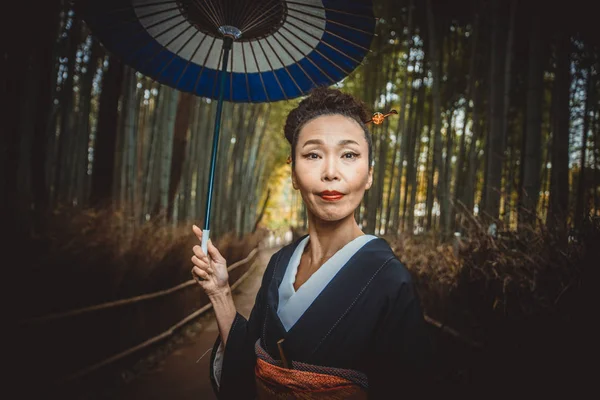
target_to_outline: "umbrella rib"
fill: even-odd
[[[146,18],[157,15],[163,13],[178,10],[180,9],[178,7],[175,7],[171,8],[157,11],[141,16],[137,16],[137,20],[145,19]]]
[[[224,25],[223,21],[224,19],[223,15],[221,11],[220,2],[218,2],[219,6],[219,9],[217,9],[217,6],[213,4],[213,2],[209,0],[205,1],[207,7],[211,9],[211,12],[213,12],[213,16],[217,19],[218,23],[217,28],[220,26]],[[196,0],[196,3],[200,3],[201,1]]]
[[[259,77],[266,97],[270,103],[270,99],[267,91],[264,82],[256,56],[256,55],[253,48],[252,42],[248,42],[250,46],[251,50],[257,69]]]
[[[179,54],[199,32],[200,31],[196,30],[194,32],[186,41],[173,55],[169,61],[161,70],[158,75],[162,75],[166,69]],[[192,25],[188,25],[190,26],[179,35],[181,35],[182,34],[190,28],[192,27]],[[189,64],[189,59],[188,62]]]
[[[258,16],[253,20],[249,22],[248,21],[249,27],[247,24],[244,28],[245,31],[248,31],[252,29],[256,26],[260,25],[262,19],[268,18],[269,17],[277,11],[276,8],[278,4],[279,3],[274,3],[274,6],[273,6],[262,15]]]
[[[246,31],[247,31],[247,28],[246,28],[248,24],[253,23],[258,19],[262,17],[261,12],[263,12],[266,7],[271,4],[271,3],[276,5],[278,0],[274,0],[274,1],[267,3],[263,3],[262,6],[258,7],[252,12],[242,21],[242,25],[239,30]]]
[[[240,23],[242,18],[246,13],[248,6],[251,2],[252,1],[245,1],[242,6],[237,10],[240,12],[232,14],[232,23],[235,24],[239,25],[238,28],[239,30]]]
[[[233,102],[232,93],[233,95],[233,74],[234,58],[233,43],[231,49],[230,54],[231,58],[230,62],[228,66],[230,69],[230,101]]]
[[[318,6],[310,4],[300,3],[293,1],[287,0],[287,3],[301,6],[319,9],[323,9],[327,11],[337,12],[338,13],[353,16],[374,20],[378,19],[376,17],[367,15],[354,13],[340,10],[331,8]]]
[[[292,81],[295,85],[301,94],[303,92],[293,77],[288,68],[283,62],[279,55],[269,41],[267,37],[265,40],[266,42],[269,46],[287,73]]]
[[[274,69],[269,59],[269,57],[267,57],[266,53],[262,45],[260,40],[257,40],[258,44],[272,72],[285,99],[288,100],[288,97],[276,74]]]
[[[306,59],[325,76],[332,82],[330,83],[336,83],[336,80],[335,80],[331,77],[316,64],[309,56],[310,55],[304,55],[304,53],[289,39],[286,36],[279,32],[276,33],[278,33],[292,46],[301,54],[303,54]],[[316,87],[317,85],[311,77],[311,82],[312,80]],[[299,66],[301,65],[297,63],[298,67]]]
[[[163,5],[171,3],[176,3],[176,1],[172,0],[169,0],[165,1],[136,5],[130,5],[126,7],[118,8],[113,8],[104,12],[102,12],[102,15],[110,15],[114,14],[128,11],[138,9],[159,5]]]
[[[340,39],[354,46],[367,51],[371,50],[367,48],[351,41],[336,34],[326,29],[324,29],[324,31],[331,35]],[[299,18],[292,15],[289,15],[289,17],[297,19],[297,20],[305,23],[318,29],[322,29],[321,28],[306,21],[304,21]],[[345,54],[346,53],[340,53],[343,54],[347,57],[358,63],[362,62],[360,61],[355,59],[350,56]],[[341,52],[339,50],[335,49],[336,48],[332,46],[328,46],[330,47],[339,52]],[[300,29],[299,27],[290,22],[290,24]],[[328,45],[328,43],[324,41],[323,42]],[[316,36],[312,35],[310,35],[314,37]],[[309,34],[308,32],[305,33]]]
[[[371,34],[366,31],[333,21],[323,17],[304,12],[300,10],[290,9],[291,11],[296,12],[322,20],[354,30],[360,32],[367,34]],[[338,37],[343,40],[349,43],[366,50],[370,50],[362,46],[349,40],[338,35],[325,28],[324,31],[325,31],[334,36]],[[288,16],[304,22],[312,26],[312,24],[299,18],[295,16],[288,12]],[[320,27],[314,26],[320,29]]]
[[[216,78],[213,83],[212,97],[215,98],[215,94],[217,86],[217,82],[220,82],[220,74],[222,73],[226,75],[227,71],[222,71],[221,68],[222,59],[224,54],[224,50],[222,47],[219,54],[218,66],[216,70],[217,71]]]
[[[196,93],[198,84],[199,84],[200,78],[205,68],[206,63],[214,45],[216,41],[216,37],[213,37],[213,40],[209,49],[202,64],[201,70],[196,80],[194,87],[193,93]]]
[[[149,62],[153,60],[158,54],[166,50],[169,51],[167,48],[170,44],[176,40],[193,26],[189,25],[187,26],[189,27],[183,30],[168,42],[164,45],[161,44],[162,47],[144,61],[142,65],[144,66]],[[172,29],[177,26],[181,25],[185,20],[171,27],[170,29]]]
[[[163,35],[173,29],[177,27],[186,21],[185,17],[183,20],[177,23],[161,32],[156,35],[150,37],[143,41],[143,45],[139,45],[136,50],[131,53],[131,56],[135,59],[135,55],[144,47],[153,41],[157,41],[155,39]],[[141,33],[143,31],[147,31],[144,29],[140,29],[137,33]],[[144,39],[143,38],[139,38],[136,44],[137,46],[137,43],[141,43],[140,39]],[[175,17],[170,17],[170,18],[162,22],[165,22],[170,19],[172,19]]]
[[[213,24],[215,28],[218,28],[220,25],[217,19],[218,17],[211,10],[207,10],[203,5],[203,2],[201,1],[196,0],[192,0],[193,2],[203,9],[209,19]]]
[[[315,48],[312,50],[328,61],[333,65],[339,69],[346,74],[347,74],[351,73],[347,71],[342,68],[336,63],[332,61],[318,50]],[[310,48],[312,47],[303,39],[298,36],[293,32],[288,29],[287,27],[283,26],[281,27],[293,35],[299,40],[301,41]]]
[[[242,50],[242,55],[244,70],[246,85],[248,100],[252,101],[251,93],[248,76],[246,59],[245,54],[244,45],[243,43],[241,44]]]
[[[291,59],[295,61],[293,56],[291,54],[287,49],[279,40],[275,35],[272,35],[273,39],[277,41],[277,42],[284,50],[289,55]],[[296,64],[313,84],[315,86],[317,86],[316,82],[312,79],[312,78],[304,69],[299,63],[296,63]],[[299,88],[302,93],[303,91],[303,90]]]
[[[251,18],[253,19],[257,13],[261,11],[265,4],[263,3],[262,5],[258,7],[253,9],[251,12],[241,18],[239,29],[245,32],[245,27],[247,23],[247,21]]]
[[[119,20],[114,24],[106,27],[106,30],[110,30],[117,27],[117,25],[123,26],[123,24],[127,23],[131,24],[135,24],[137,25],[136,29],[132,30],[131,34],[136,33],[134,34],[138,34],[141,32],[145,32],[148,30],[173,19],[179,17],[185,18],[180,14],[176,14],[168,17],[162,20],[153,23],[147,26],[142,25],[139,23],[139,19],[136,18],[132,20],[123,19]]]
[[[359,64],[361,63],[361,61],[356,59],[336,48],[325,41],[317,37],[313,34],[305,30],[299,26],[288,20],[288,23],[299,30],[310,36],[316,40],[319,41],[333,50],[337,52],[341,55]]]
[[[202,45],[208,36],[209,35],[205,35],[198,44],[190,58],[188,60],[185,66],[176,83],[176,86],[179,87],[179,84],[183,76],[187,70],[187,69],[191,63],[199,49]],[[196,35],[198,32],[200,31],[196,31]]]

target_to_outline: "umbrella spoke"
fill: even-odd
[[[326,23],[330,23],[359,32],[371,35],[370,33],[364,30],[357,28],[344,24],[337,22],[331,19],[327,19],[326,17],[313,14],[300,10],[292,8],[287,8],[291,11],[299,13],[318,19],[326,21]],[[345,38],[338,36],[342,39],[358,47],[369,50],[359,45]],[[299,20],[301,19],[295,16],[288,12],[288,16],[295,18]],[[329,30],[325,29],[325,31],[333,35],[337,36]],[[303,20],[305,23],[309,23],[307,21]]]
[[[106,11],[101,14],[103,17],[111,15],[138,9],[161,5],[171,4],[171,3],[175,4],[177,0],[167,0],[165,1],[155,2],[136,5],[131,4],[124,7],[117,8],[113,8]]]
[[[288,50],[279,40],[275,35],[272,35],[273,39],[277,41],[277,42],[284,50],[290,57],[293,61],[295,59],[294,58]],[[301,64],[297,63],[296,65],[300,68],[301,71],[305,74],[308,79],[312,82],[313,86],[317,86],[317,84],[312,78],[304,69]],[[280,34],[282,37],[284,36]],[[302,90],[299,91],[303,92]]]
[[[306,7],[321,9],[338,13],[351,16],[364,18],[373,20],[378,19],[373,16],[372,16],[356,13],[325,7],[318,6],[310,4],[301,3],[293,1],[287,0],[287,3]]]
[[[269,57],[267,57],[266,53],[263,47],[262,48],[261,40],[257,40],[258,44],[260,48],[263,53],[264,58],[267,62],[271,71],[272,71],[276,81],[278,85],[286,100],[288,100],[288,97],[275,72],[275,70],[272,65],[269,59]]]
[[[181,80],[188,68],[191,62],[194,58],[199,49],[202,45],[208,36],[209,35],[204,35],[204,36],[200,41],[196,47],[193,53],[190,57],[182,71],[177,81],[176,86],[179,87],[180,80]],[[196,31],[196,35],[198,32],[200,31]]]
[[[349,74],[350,72],[341,67],[315,48],[312,50],[322,57],[341,71],[345,73],[345,74]],[[285,26],[282,28],[289,32],[296,37],[296,38],[304,43],[309,46],[309,44],[303,39],[290,30]],[[324,43],[326,42],[321,42]],[[340,53],[343,54],[345,53]]]
[[[251,1],[247,0],[245,1],[244,1],[242,5],[238,7],[234,7],[233,9],[239,11],[233,13],[231,19],[231,23],[239,28],[240,25],[241,27],[241,20],[246,13],[247,13],[248,7],[251,2]]]
[[[153,42],[157,38],[169,32],[183,23],[187,21],[183,17],[182,21],[181,21],[173,25],[158,33],[154,36],[146,37],[142,37],[137,39],[135,45],[136,49],[132,52],[130,52],[130,56],[131,56],[133,60],[138,59],[135,56],[138,52],[149,44]],[[140,33],[146,33],[148,28],[149,29],[155,26],[145,27],[140,27],[140,29],[137,29],[136,36],[139,36]],[[174,18],[178,16],[173,16],[165,20],[160,23],[165,22]]]
[[[200,73],[199,73],[195,83],[193,92],[196,93],[197,91],[197,87],[206,65],[206,62],[209,56],[216,41],[216,37],[213,37],[213,40],[209,49],[202,64]]]
[[[261,82],[267,101],[270,101],[269,95],[265,85],[263,79],[259,64],[251,42],[248,42],[250,46],[252,53],[256,66],[258,73],[259,78]]]
[[[193,34],[186,40],[184,44],[180,46],[180,47],[173,55],[169,61],[165,64],[161,70],[158,75],[161,76],[171,63],[190,42],[199,32],[198,30],[195,30]],[[183,32],[178,35],[178,37],[191,28],[192,28],[192,25],[188,25],[190,26],[183,31]],[[189,64],[190,60],[188,60]]]
[[[233,101],[233,75],[234,59],[234,55],[236,54],[232,51],[230,53],[230,61],[228,67],[230,70],[230,94],[229,98],[232,103]],[[233,50],[233,44],[232,46],[232,50]]]
[[[199,6],[202,10],[204,14],[210,21],[217,30],[220,25],[221,25],[217,19],[218,17],[211,11],[207,11],[205,7],[204,9],[203,3],[202,1],[196,0],[192,0],[193,3]]]
[[[251,93],[248,76],[247,67],[246,57],[244,47],[245,49],[244,43],[241,43],[244,72],[246,85],[248,100],[251,101]]]
[[[157,11],[144,15],[139,15],[138,14],[137,19],[141,20],[167,12],[178,10],[177,11],[180,9],[177,7],[172,7],[174,8],[170,8]],[[182,15],[180,14],[179,14],[177,15]]]
[[[221,48],[219,53],[219,57],[216,70],[216,77],[213,82],[212,96],[215,97],[216,87],[217,89],[217,83],[220,82],[221,74],[226,74],[226,71],[221,71],[221,66],[222,58],[224,54],[224,50],[225,49]]]
[[[370,52],[370,49],[364,47],[340,36],[325,29],[323,31],[328,33],[333,36],[338,38],[354,46]],[[329,44],[323,40],[320,41],[347,57],[360,64],[360,61],[353,58],[334,47]],[[291,15],[288,15],[289,17],[294,18],[301,22],[319,29],[321,28],[308,22]],[[290,23],[291,25],[299,29],[302,29],[291,22]],[[308,32],[305,32],[310,35],[314,38],[317,38]]]
[[[360,63],[360,61],[331,45],[324,40],[315,36],[314,34],[308,31],[297,25],[291,21],[286,21],[292,26],[308,35],[324,44],[341,55],[355,62],[356,63]],[[307,22],[301,21],[305,23]],[[306,23],[309,25],[311,24]]]
[[[330,83],[334,83],[337,81],[334,79],[328,74],[319,67],[317,63],[316,63],[310,58],[308,54],[306,54],[303,56],[316,68],[326,77],[332,82]],[[300,50],[294,43],[285,36],[282,33],[278,32],[284,39],[298,51],[301,53],[299,54],[304,54]],[[300,66],[299,62],[297,65]]]
[[[290,72],[288,68],[284,63],[269,41],[267,40],[269,39],[265,39],[266,42],[271,49],[271,50],[275,55],[285,70],[292,81],[299,91],[301,93],[303,92],[301,88],[299,86],[293,76]]]
[[[261,25],[265,23],[263,22],[273,15],[277,14],[279,10],[278,11],[277,6],[280,4],[276,4],[268,10],[262,15],[258,17],[252,21],[248,22],[248,25],[244,27],[246,31],[250,31],[256,27]]]
[[[201,6],[202,6],[202,3],[206,3],[207,8],[210,8],[210,12],[211,14],[217,22],[216,25],[217,28],[225,24],[223,22],[223,17],[222,15],[216,8],[211,1],[194,0],[195,3]]]
[[[192,28],[192,25],[188,25],[188,27],[171,39],[171,40],[161,47],[149,57],[144,60],[141,66],[145,66],[154,59],[157,55],[166,50],[168,51],[168,46],[180,37],[187,31],[191,28]],[[172,29],[177,26],[184,22],[185,22],[185,20],[171,27],[170,29]],[[170,60],[174,59],[177,54],[176,52]]]
[[[253,12],[246,17],[242,23],[242,27],[239,29],[247,33],[248,29],[248,26],[253,24],[257,21],[266,19],[265,15],[270,11],[281,5],[280,0],[272,0],[264,3],[260,6],[255,8]],[[265,9],[269,6],[266,12]]]

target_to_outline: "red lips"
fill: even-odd
[[[344,196],[344,194],[336,191],[327,191],[329,190],[319,193],[319,194],[324,200],[329,201],[336,201],[340,199]]]

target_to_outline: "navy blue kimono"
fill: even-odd
[[[275,359],[280,359],[277,342],[283,338],[284,353],[288,359],[314,365],[357,370],[367,375],[369,398],[404,398],[409,393],[419,393],[425,388],[431,352],[431,341],[423,316],[420,302],[408,270],[397,258],[386,241],[381,238],[373,239],[357,251],[327,285],[288,332],[277,315],[279,297],[278,290],[292,254],[305,236],[275,252],[266,268],[254,307],[248,320],[238,313],[235,317],[224,351],[219,383],[216,382],[213,368],[220,343],[219,335],[212,350],[210,377],[219,399],[254,399],[256,395],[254,366],[256,362],[254,343],[260,339],[260,345]]]

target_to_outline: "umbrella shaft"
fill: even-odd
[[[209,181],[206,205],[204,229],[206,231],[210,231],[210,216],[215,172],[220,128],[226,75],[229,53],[232,47],[233,39],[229,37],[224,37],[223,42],[223,52],[222,69],[220,73],[220,87],[216,113],[216,118],[214,127],[213,144],[210,168],[209,177]]]

